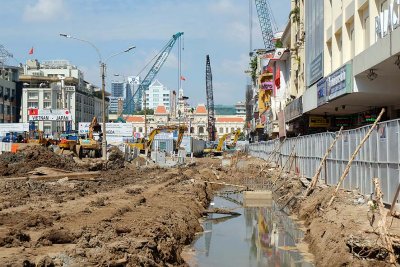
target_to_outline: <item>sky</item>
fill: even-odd
[[[107,90],[109,91],[110,82],[128,76],[136,76],[154,55],[159,52],[175,33],[184,32],[182,59],[182,75],[186,80],[182,82],[185,95],[189,97],[189,103],[193,105],[206,102],[205,82],[205,74],[206,54],[210,55],[213,79],[214,103],[230,105],[245,99],[245,87],[248,81],[248,74],[244,74],[249,62],[249,0],[18,0],[6,1],[2,0],[0,14],[2,21],[0,44],[14,55],[15,60],[8,60],[8,64],[24,63],[28,59],[48,60],[65,59],[70,61],[84,72],[85,80],[100,86],[100,71],[96,51],[88,44],[71,39],[60,37],[59,33],[65,33],[91,42],[96,45],[104,59],[133,45],[137,48],[131,52],[114,57],[107,61]],[[156,78],[171,90],[176,90],[178,86],[178,51],[176,45]],[[290,0],[269,0],[278,30],[283,30],[287,23],[290,10]],[[263,48],[262,36],[253,0],[253,48]],[[33,55],[28,54],[31,47],[35,47]],[[143,79],[149,69],[141,73]]]

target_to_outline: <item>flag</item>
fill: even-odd
[[[184,81],[186,81],[186,78],[184,76],[180,76],[180,79]]]
[[[280,89],[280,69],[279,64],[276,69],[275,78],[275,85],[277,89]]]
[[[29,51],[30,56],[32,53],[33,55],[34,50],[33,46]]]

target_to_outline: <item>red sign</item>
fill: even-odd
[[[30,108],[32,109],[28,109],[28,115],[38,115],[38,109],[36,108]]]

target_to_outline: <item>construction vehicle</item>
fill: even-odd
[[[240,129],[238,129],[235,131],[231,133],[234,135],[234,138],[232,142],[233,143],[227,144],[227,148],[230,149],[235,149],[236,145],[237,142],[241,133]]]
[[[182,141],[184,133],[188,130],[187,126],[183,125],[171,125],[169,126],[162,126],[152,130],[149,135],[148,139],[142,138],[136,139],[138,140],[134,143],[129,144],[131,148],[135,148],[139,149],[141,153],[145,153],[147,149],[148,150],[151,149],[151,146],[156,135],[162,132],[171,132],[177,130],[178,130],[178,136],[177,141],[175,146],[175,150],[178,150]]]
[[[65,150],[66,151],[70,151],[74,152],[80,159],[82,156],[82,149],[80,144],[79,146],[79,136],[77,132],[68,132],[66,133],[62,133],[60,136],[60,140],[58,144],[58,146],[60,149],[60,154],[63,154]]]
[[[101,140],[102,136],[101,131],[101,126],[97,121],[97,119],[95,115],[90,123],[88,133],[86,138],[79,139],[76,150],[80,149],[78,154],[82,157],[88,156],[91,158],[97,158],[101,156]],[[100,133],[97,135],[95,135],[95,133]],[[96,136],[98,136],[97,140],[96,141]]]
[[[45,146],[47,147],[53,143],[53,140],[49,139],[44,137],[44,132],[39,130],[32,130],[34,131],[29,131],[27,138],[27,140],[26,138],[28,144],[33,144]]]
[[[207,148],[204,149],[204,154],[213,156],[216,155],[222,155],[224,142],[229,134],[225,134],[219,139],[218,143],[211,143],[211,145]]]

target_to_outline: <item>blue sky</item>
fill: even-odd
[[[136,46],[135,52],[115,57],[107,63],[107,87],[112,79],[119,79],[113,74],[136,75],[155,54],[161,49],[176,32],[184,31],[184,50],[182,54],[182,75],[187,79],[182,84],[191,104],[205,103],[205,68],[206,54],[210,55],[213,74],[214,100],[216,104],[231,104],[244,99],[244,92],[247,78],[244,72],[248,65],[249,39],[249,4],[248,0],[14,0],[1,2],[2,31],[0,41],[20,63],[29,58],[35,58],[39,60],[66,59],[84,71],[86,80],[100,86],[98,59],[95,50],[85,43],[60,37],[58,33],[66,33],[93,42],[100,49],[103,59],[132,45]],[[177,45],[172,51],[166,63],[161,70],[157,78],[170,89],[177,89],[178,75]],[[290,9],[290,0],[269,0],[279,29],[283,30],[287,22]],[[262,48],[263,44],[256,11],[253,2],[253,48]],[[27,54],[32,45],[34,49],[33,57]],[[17,62],[9,60],[9,65]]]

